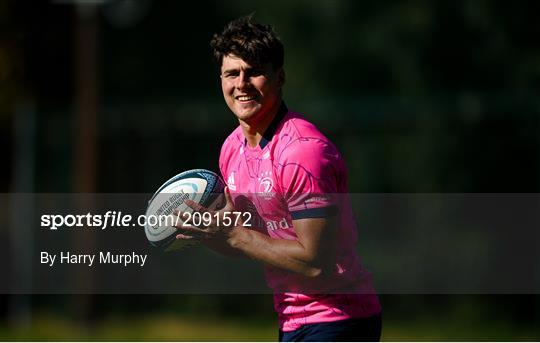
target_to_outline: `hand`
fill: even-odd
[[[184,231],[176,236],[176,239],[192,240],[197,239],[211,239],[216,237],[228,229],[232,229],[233,226],[231,220],[227,216],[234,211],[235,208],[228,187],[225,187],[224,191],[225,201],[225,206],[221,209],[217,211],[213,211],[189,199],[185,200],[185,204],[193,210],[192,215],[197,212],[201,214],[206,213],[210,213],[210,220],[203,221],[205,225],[196,226],[186,225],[182,223],[175,226],[177,228]],[[181,219],[186,220],[188,216],[186,212],[176,210],[172,212]],[[241,221],[235,225],[243,225]],[[225,223],[229,223],[229,225],[224,225]]]

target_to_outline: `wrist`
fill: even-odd
[[[236,249],[239,249],[249,241],[249,232],[244,227],[240,226],[238,226],[231,228],[227,233],[228,238],[227,239],[227,243],[232,247]]]

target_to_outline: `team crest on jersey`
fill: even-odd
[[[274,186],[270,171],[266,171],[259,177],[258,178],[259,185],[258,186],[258,192],[262,195],[267,195],[271,196],[273,193],[273,186]]]

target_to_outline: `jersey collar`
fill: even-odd
[[[264,149],[268,143],[269,143],[276,131],[280,122],[285,116],[288,111],[288,109],[283,100],[279,109],[272,121],[265,131],[259,143],[259,148]],[[248,139],[244,138],[244,147],[248,146],[247,145],[247,140]]]
[[[276,131],[280,122],[285,116],[288,111],[288,109],[284,102],[283,100],[277,113],[272,121],[265,131],[259,143],[260,149],[264,149],[269,142],[270,142]]]

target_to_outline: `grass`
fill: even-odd
[[[92,326],[78,324],[68,318],[43,313],[36,314],[28,327],[13,327],[3,323],[0,327],[0,340],[5,341],[273,341],[277,339],[276,323],[252,319],[244,320],[239,319],[191,317],[169,314],[148,316],[140,318],[129,318],[111,316],[100,320]],[[509,322],[489,322],[481,323],[473,321],[449,321],[442,318],[402,319],[398,320],[390,318],[383,321],[383,340],[388,341],[523,341],[538,341],[538,332],[533,328],[520,328],[517,324]]]
[[[269,341],[276,340],[277,334],[273,323],[243,322],[239,320],[193,318],[169,315],[159,315],[143,318],[136,318],[108,317],[91,326],[78,324],[68,319],[46,315],[37,315],[32,322],[31,326],[27,328],[15,328],[4,325],[0,326],[0,340],[5,341],[262,341]]]

